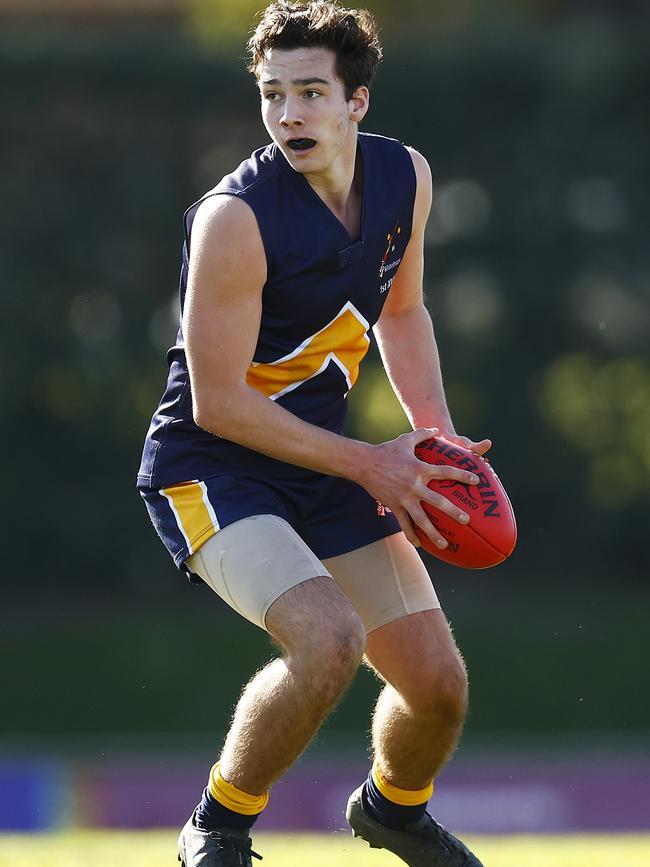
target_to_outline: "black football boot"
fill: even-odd
[[[193,814],[180,832],[178,843],[178,859],[183,867],[252,867],[252,858],[262,860],[262,856],[254,852],[251,847],[251,839],[247,833],[225,828],[213,831],[204,831],[196,827]]]
[[[410,867],[484,867],[464,844],[441,826],[427,813],[419,820],[408,825],[402,830],[391,829],[378,822],[370,813],[363,802],[363,785],[351,795],[347,806],[346,817],[352,828],[353,836],[362,838],[373,848],[383,848],[392,852]]]

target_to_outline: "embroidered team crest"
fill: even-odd
[[[399,220],[398,220],[393,229],[387,236],[387,245],[386,250],[380,264],[379,273],[379,277],[383,278],[385,272],[397,266],[401,260],[401,258],[393,262],[389,262],[391,254],[395,252],[395,240],[401,233],[401,226]]]

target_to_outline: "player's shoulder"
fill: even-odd
[[[199,203],[192,222],[191,233],[191,248],[193,257],[198,255],[216,263],[232,257],[233,252],[237,250],[237,256],[251,268],[256,261],[265,261],[264,249],[255,213],[248,203],[234,195],[224,194],[215,194],[207,197]]]
[[[431,187],[432,181],[432,172],[428,161],[424,155],[410,145],[404,145],[411,159],[418,183],[422,183]]]
[[[406,150],[405,146],[399,139],[375,133],[365,132],[360,131],[358,135],[359,141],[364,151],[372,153],[374,155],[382,155],[389,159],[404,159],[406,156]]]
[[[359,133],[364,148],[382,152],[390,162],[391,167],[395,165],[395,161],[401,162],[404,166],[403,171],[414,173],[418,188],[430,189],[432,184],[431,170],[427,159],[417,150],[411,146],[405,144],[398,139],[370,133]]]
[[[215,229],[221,230],[227,227],[236,231],[249,229],[255,222],[253,210],[245,200],[232,193],[222,193],[214,192],[207,195],[197,203],[193,220],[193,232],[196,232],[198,227],[208,230]]]
[[[251,191],[279,175],[279,166],[276,157],[276,146],[272,143],[264,147],[256,149],[249,157],[245,159],[232,171],[225,175],[210,193],[229,193],[244,196]]]
[[[259,276],[259,286],[265,281],[266,259],[264,247],[255,214],[247,202],[233,195],[225,194],[208,195],[199,204],[193,219],[187,248],[190,260],[199,266],[203,274],[222,276],[225,268],[230,275],[236,274],[244,283],[246,278]]]
[[[218,184],[208,191],[188,208],[184,216],[184,220],[187,237],[196,236],[197,232],[204,234],[235,235],[240,232],[256,232],[258,227],[255,212],[259,188],[278,175],[278,167],[273,146],[269,145],[255,151],[232,171],[222,177]]]
[[[411,159],[416,179],[416,193],[414,207],[414,225],[419,225],[423,228],[430,212],[433,196],[433,182],[431,169],[427,159],[417,150],[410,146],[405,146],[408,153]]]
[[[233,170],[222,177],[218,184],[207,192],[186,210],[184,217],[187,234],[194,230],[194,224],[199,216],[201,224],[213,224],[231,220],[245,228],[253,225],[253,214],[264,208],[270,193],[269,182],[279,178],[279,167],[276,155],[275,145],[271,144],[256,150]]]

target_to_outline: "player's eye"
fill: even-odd
[[[307,90],[304,94],[305,98],[311,99],[315,98],[321,95],[319,91],[313,90]]]
[[[277,100],[280,96],[277,92],[271,91],[267,91],[262,93],[263,99],[271,102]]]

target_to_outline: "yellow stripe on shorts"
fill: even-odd
[[[178,526],[186,542],[190,555],[194,553],[200,546],[217,532],[220,528],[216,514],[209,500],[205,482],[194,480],[167,487],[160,490],[161,495],[167,499],[174,514]]]

